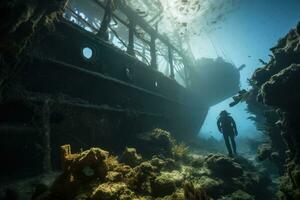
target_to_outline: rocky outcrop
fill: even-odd
[[[152,185],[151,185],[153,196],[157,197],[161,197],[165,196],[170,195],[176,191],[176,188],[175,181],[171,176],[161,175],[159,176],[158,176],[152,181]]]
[[[221,155],[209,155],[209,156],[206,161],[206,164],[209,169],[217,176],[224,177],[238,177],[242,175],[243,173],[242,167],[241,167],[239,163],[235,162],[231,159],[229,157],[225,157]]]
[[[85,199],[96,200],[100,199],[111,200],[151,199],[164,200],[187,200],[230,199],[238,199],[239,195],[244,200],[272,198],[271,183],[267,175],[260,172],[247,160],[243,158],[230,158],[224,155],[214,154],[198,157],[187,154],[188,159],[173,159],[170,157],[153,156],[150,160],[145,159],[140,163],[135,166],[130,166],[119,162],[117,158],[109,154],[110,153],[99,148],[94,148],[78,153],[72,153],[70,145],[65,145],[61,147],[62,155],[62,160],[64,172],[56,179],[49,191],[39,194],[41,197],[47,195],[49,200],[54,199]],[[132,152],[136,153],[136,149]]]
[[[273,48],[271,50],[273,54],[269,63],[267,63],[264,67],[257,69],[253,76],[251,81],[257,94],[258,101],[267,106],[271,106],[275,110],[278,115],[278,121],[273,123],[273,127],[277,126],[280,130],[280,135],[276,137],[270,133],[270,137],[272,144],[279,144],[283,142],[286,144],[287,152],[279,151],[278,154],[272,153],[270,157],[279,160],[283,157],[286,157],[284,175],[281,180],[280,190],[278,195],[280,199],[300,199],[299,169],[300,163],[299,159],[300,147],[300,140],[297,134],[300,127],[299,123],[300,115],[300,63],[300,22],[296,28],[290,31],[284,38],[280,39],[277,45]]]
[[[135,148],[130,148],[126,147],[125,150],[121,156],[120,161],[132,167],[136,166],[142,162],[142,158],[141,155],[138,154]]]
[[[266,160],[267,159],[271,157],[272,152],[272,148],[270,144],[268,143],[260,145],[257,151],[257,157],[259,160],[260,161]]]
[[[209,200],[209,198],[204,190],[200,189],[195,189],[194,185],[191,183],[186,183],[184,186],[184,195],[185,199],[192,200]]]

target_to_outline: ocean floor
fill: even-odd
[[[92,148],[81,152],[75,153],[71,152],[71,145],[65,145],[61,147],[62,165],[63,171],[59,172],[53,172],[30,179],[12,183],[1,189],[3,199],[31,199],[66,200],[70,199],[81,200],[182,200],[206,200],[210,199],[217,200],[255,200],[266,199],[270,200],[274,198],[276,186],[269,173],[261,164],[255,164],[255,160],[251,160],[251,156],[239,155],[232,158],[220,153],[203,153],[199,150],[189,147],[182,143],[178,143],[168,132],[159,129],[155,129],[149,136],[148,140],[151,141],[153,152],[152,156],[148,151],[144,154],[144,149],[136,149],[132,147],[125,148],[124,152],[119,156],[113,155],[107,151],[100,148]]]

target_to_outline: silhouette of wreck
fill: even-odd
[[[75,151],[93,146],[100,146],[109,149],[123,150],[124,146],[138,134],[157,128],[168,130],[178,139],[188,140],[198,133],[207,114],[209,107],[235,94],[239,89],[239,71],[231,64],[218,59],[219,64],[213,64],[197,68],[191,58],[175,46],[170,39],[162,35],[137,12],[120,0],[116,6],[111,0],[105,1],[89,0],[91,1],[69,1],[64,6],[64,12],[51,24],[51,28],[41,28],[24,52],[22,58],[8,57],[12,60],[19,59],[20,66],[10,86],[6,88],[1,101],[1,152],[6,156],[2,162],[6,164],[1,171],[1,177],[10,176],[20,171],[24,174],[35,173],[59,166],[59,146],[70,143]],[[94,9],[93,13],[79,13],[78,8],[89,4]],[[99,14],[98,19],[91,17],[86,16]]]

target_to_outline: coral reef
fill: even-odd
[[[296,28],[290,31],[284,38],[280,39],[277,45],[271,49],[273,54],[270,61],[264,66],[256,70],[251,80],[253,86],[252,93],[253,93],[252,98],[257,97],[257,101],[263,105],[271,107],[270,115],[267,115],[267,120],[269,120],[269,125],[270,129],[265,131],[270,135],[272,150],[274,146],[279,150],[276,152],[269,152],[261,151],[261,153],[269,155],[261,155],[262,157],[269,157],[274,160],[277,160],[284,172],[283,176],[281,179],[280,190],[278,194],[279,199],[300,199],[299,169],[300,163],[299,159],[300,147],[300,141],[297,135],[299,128],[300,111],[299,107],[300,97],[299,89],[300,73],[300,22]],[[248,101],[248,104],[253,105],[255,101]]]
[[[242,167],[236,162],[232,162],[232,160],[230,158],[219,155],[209,155],[206,161],[206,164],[211,171],[218,176],[231,177],[238,177],[242,175],[243,173]]]
[[[135,148],[126,148],[124,153],[121,155],[123,163],[118,161],[117,157],[110,155],[110,153],[99,148],[94,148],[78,153],[72,154],[70,145],[65,145],[61,147],[63,168],[64,172],[59,176],[51,187],[48,199],[88,199],[95,200],[99,199],[112,200],[142,199],[187,200],[232,199],[258,199],[272,198],[271,182],[267,175],[262,173],[257,169],[247,160],[241,157],[235,158],[230,158],[224,155],[218,154],[212,154],[205,156],[196,156],[186,150],[185,157],[173,157],[173,153],[167,153],[170,156],[156,155],[149,159],[142,160],[140,156]],[[160,131],[163,135],[164,144],[170,144],[171,134],[165,131]],[[172,139],[172,144],[177,144],[176,140]]]
[[[184,186],[184,195],[185,199],[192,200],[209,200],[209,198],[204,190],[200,189],[196,190],[193,184],[191,183],[186,183]]]
[[[260,145],[257,151],[257,158],[261,161],[262,161],[270,157],[272,153],[272,148],[270,144],[268,143]]]
[[[147,160],[144,155],[139,155],[136,149],[131,147],[126,149],[119,159],[108,152],[100,148],[93,148],[77,153],[72,153],[70,145],[63,145],[61,148],[61,160],[63,172],[55,177],[55,181],[51,181],[51,185],[38,184],[32,191],[32,195],[31,199],[64,200],[72,199],[81,200],[176,200],[204,200],[241,199],[245,200],[256,199],[272,199],[274,193],[271,188],[272,184],[268,175],[262,172],[251,164],[247,159],[241,157],[231,158],[220,154],[196,155],[190,150],[185,152],[185,157],[178,156],[174,157],[171,151],[167,154],[170,156],[160,155],[154,155]],[[13,188],[8,188],[3,192],[7,195],[19,195]],[[167,138],[172,138],[170,133],[161,130]],[[179,144],[173,138],[173,144]]]
[[[153,157],[151,156],[159,155],[163,157],[167,157],[175,159],[185,159],[187,155],[189,148],[185,143],[181,142],[177,142],[170,132],[157,128],[156,128],[140,137],[139,141],[137,141],[137,143],[141,143],[143,145],[139,146],[139,151],[144,154],[148,157]]]
[[[130,148],[126,147],[125,150],[122,155],[120,159],[120,161],[132,167],[136,166],[141,163],[142,159],[141,155],[138,154],[135,148]]]

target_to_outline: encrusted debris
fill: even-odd
[[[134,165],[129,165],[119,162],[116,156],[112,156],[108,152],[98,148],[94,148],[78,153],[72,154],[70,145],[65,145],[61,147],[62,153],[62,160],[64,172],[59,176],[51,187],[48,199],[90,199],[95,200],[99,199],[112,200],[142,199],[173,200],[190,200],[197,199],[201,200],[216,199],[237,199],[238,195],[243,199],[247,200],[254,199],[264,199],[272,196],[272,192],[269,188],[271,183],[264,173],[260,172],[245,159],[241,158],[230,158],[224,155],[218,154],[212,154],[205,156],[192,156],[188,151],[185,158],[179,157],[174,158],[170,153],[168,157],[164,156],[156,155],[149,159],[145,159],[138,163],[134,161]],[[131,147],[125,150],[133,156],[134,160],[138,157],[137,150]],[[167,142],[169,137],[164,137]]]

